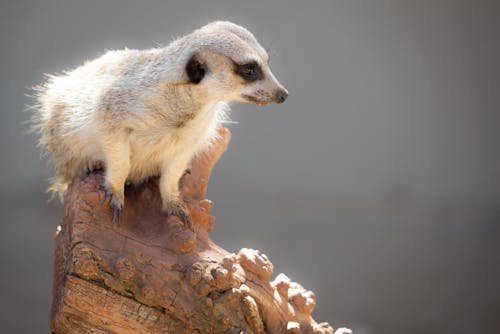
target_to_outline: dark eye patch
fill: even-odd
[[[242,77],[245,81],[250,82],[262,79],[263,75],[262,71],[260,67],[256,62],[251,62],[253,63],[249,63],[241,65],[237,64],[236,67],[236,73]]]

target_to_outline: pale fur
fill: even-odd
[[[62,198],[70,182],[89,168],[102,163],[106,170],[106,184],[111,190],[116,205],[123,205],[125,181],[138,183],[152,176],[162,175],[159,184],[164,206],[168,207],[170,202],[179,200],[178,182],[193,155],[204,150],[215,136],[228,107],[226,102],[236,101],[247,102],[241,95],[246,94],[269,100],[272,89],[284,89],[268,68],[268,55],[248,30],[230,22],[216,21],[172,42],[167,47],[144,50],[130,50],[110,51],[102,56],[60,76],[50,76],[47,82],[38,89],[39,107],[34,119],[40,134],[39,146],[51,155],[54,162],[56,173],[50,188]],[[255,60],[264,70],[265,78],[254,83],[246,83],[231,70],[234,62],[242,63]],[[194,54],[207,64],[208,72],[199,84],[190,83],[185,70],[186,63]]]

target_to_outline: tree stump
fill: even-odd
[[[192,229],[183,225],[178,217],[161,214],[161,200],[156,179],[126,189],[125,209],[121,223],[113,222],[111,207],[101,204],[104,194],[102,173],[95,172],[74,181],[68,190],[65,200],[63,223],[57,228],[56,239],[51,329],[55,334],[72,333],[126,334],[146,333],[334,333],[328,323],[316,323],[311,316],[315,303],[315,295],[281,273],[272,281],[273,266],[265,254],[253,249],[241,249],[237,254],[229,253],[211,241],[208,234],[213,229],[214,219],[210,214],[212,203],[206,197],[207,185],[212,168],[226,148],[230,137],[229,130],[222,128],[218,139],[207,153],[197,156],[192,162],[190,170],[180,181],[180,190],[194,220]],[[351,333],[345,329],[339,329],[335,333]]]

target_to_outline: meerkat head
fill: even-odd
[[[254,103],[258,105],[264,105],[271,102],[283,103],[289,94],[286,88],[276,79],[269,66],[269,56],[265,50],[248,30],[231,22],[216,21],[197,30],[187,36],[190,41],[185,66],[185,75],[191,84],[200,85],[206,88],[208,92],[221,101]]]

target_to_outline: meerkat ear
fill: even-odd
[[[199,61],[197,56],[193,55],[188,62],[185,68],[188,77],[190,82],[194,84],[197,84],[204,78],[206,70],[206,66]]]

